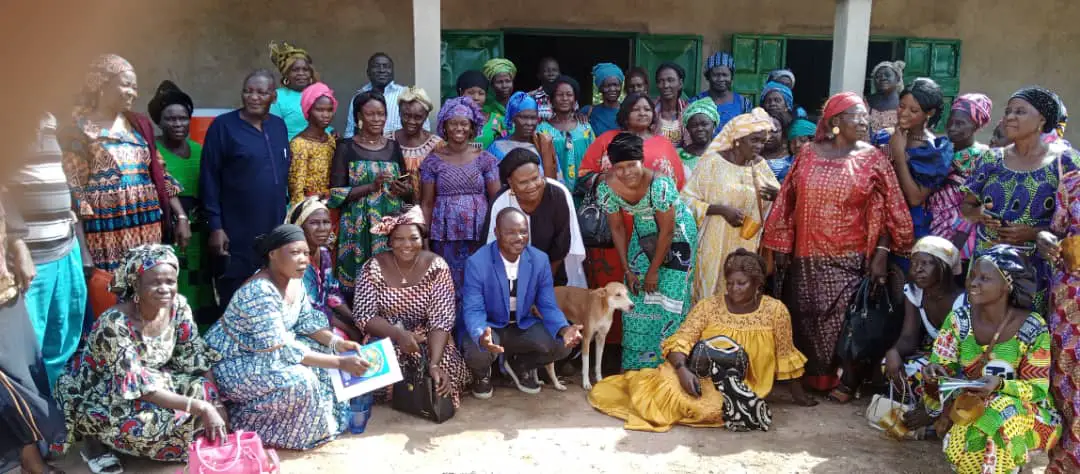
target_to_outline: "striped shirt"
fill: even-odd
[[[62,165],[62,153],[56,138],[56,120],[51,114],[41,120],[37,140],[29,150],[29,155],[24,165],[14,173],[9,190],[16,194],[20,203],[20,210],[26,223],[28,233],[24,240],[30,251],[35,264],[49,263],[65,256],[72,248],[75,238],[74,230],[75,218],[72,208],[71,194]]]
[[[385,86],[383,93],[386,103],[386,107],[387,119],[384,128],[384,133],[392,133],[402,128],[398,104],[398,99],[401,94],[407,90],[406,86],[399,85],[392,81]],[[353,101],[357,95],[372,90],[372,85],[369,83],[357,91],[349,101],[348,113],[346,119],[346,126],[342,133],[342,138],[351,138],[355,133],[356,123],[354,117]],[[425,118],[423,129],[430,131],[430,121]]]

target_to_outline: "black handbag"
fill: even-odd
[[[584,246],[591,248],[613,248],[613,240],[606,213],[600,205],[596,191],[602,175],[601,173],[591,173],[586,175],[579,177],[575,187],[575,194],[581,196],[581,203],[577,209],[577,217]]]
[[[875,285],[870,277],[865,277],[854,295],[846,313],[844,325],[837,345],[836,354],[842,361],[879,361],[894,341],[903,321],[894,317],[893,305],[888,291]]]
[[[670,245],[667,253],[664,257],[662,265],[663,267],[683,272],[688,272],[692,264],[692,259],[693,251],[689,243],[672,241]],[[644,235],[638,234],[638,242],[642,252],[651,263],[656,253],[656,249],[658,241],[658,233],[653,233]]]
[[[418,373],[406,373],[403,380],[394,384],[392,392],[391,406],[395,410],[410,414],[439,423],[443,423],[454,416],[455,410],[451,398],[439,396],[436,392],[436,387],[428,369],[428,359],[422,345],[421,348],[421,361]]]

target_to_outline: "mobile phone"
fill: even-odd
[[[395,178],[395,180],[400,182],[404,182],[406,183],[410,181],[411,177],[411,173],[405,173]]]

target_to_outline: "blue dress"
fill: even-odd
[[[794,155],[789,155],[785,157],[767,160],[767,163],[770,169],[774,174],[778,182],[782,184],[792,165],[794,160]]]
[[[732,100],[723,104],[716,105],[720,118],[717,124],[716,130],[717,134],[730,120],[739,115],[750,112],[753,108],[753,103],[747,98],[737,93],[733,93]],[[690,100],[691,103],[701,99],[710,97],[708,91],[704,91]]]
[[[326,316],[314,308],[306,292],[293,305],[287,305],[276,287],[267,278],[256,278],[243,285],[236,293],[221,319],[211,328],[206,337],[207,344],[222,354],[222,359],[212,367],[222,398],[226,401],[231,429],[257,432],[266,445],[279,448],[299,450],[310,449],[332,440],[347,427],[347,404],[336,402],[327,370],[302,365],[301,361],[309,351],[328,352],[327,348],[305,336],[328,327]]]
[[[606,107],[602,105],[595,105],[591,106],[587,106],[580,111],[587,116],[590,125],[595,136],[598,136],[610,130],[618,129],[619,127],[616,120],[616,116],[618,111],[618,107]]]
[[[943,187],[948,176],[952,169],[953,153],[953,147],[948,138],[943,136],[935,139],[933,143],[927,143],[920,146],[907,148],[908,165],[913,179],[921,186],[935,192]],[[930,234],[932,216],[928,207],[924,205],[910,207],[914,230],[914,236],[916,240]],[[872,144],[880,148],[884,153],[889,154],[888,148],[891,135],[888,130],[883,129],[877,132],[871,139]]]

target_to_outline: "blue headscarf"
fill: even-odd
[[[516,115],[522,111],[529,110],[538,110],[538,102],[531,96],[525,92],[517,91],[509,99],[506,106],[506,115],[504,123],[507,129],[513,128],[513,120]]]
[[[624,81],[625,77],[623,71],[616,65],[612,63],[598,63],[592,70],[594,84],[597,88],[601,87],[603,82],[608,78],[613,77],[617,78],[621,85]]]
[[[794,103],[793,94],[790,88],[778,82],[769,82],[765,84],[760,96],[759,104],[764,103],[765,98],[768,93],[775,91],[781,94],[790,112],[794,110]]]
[[[730,68],[734,73],[735,65],[734,57],[726,52],[716,52],[706,60],[706,72],[707,72],[716,67],[724,66]]]

